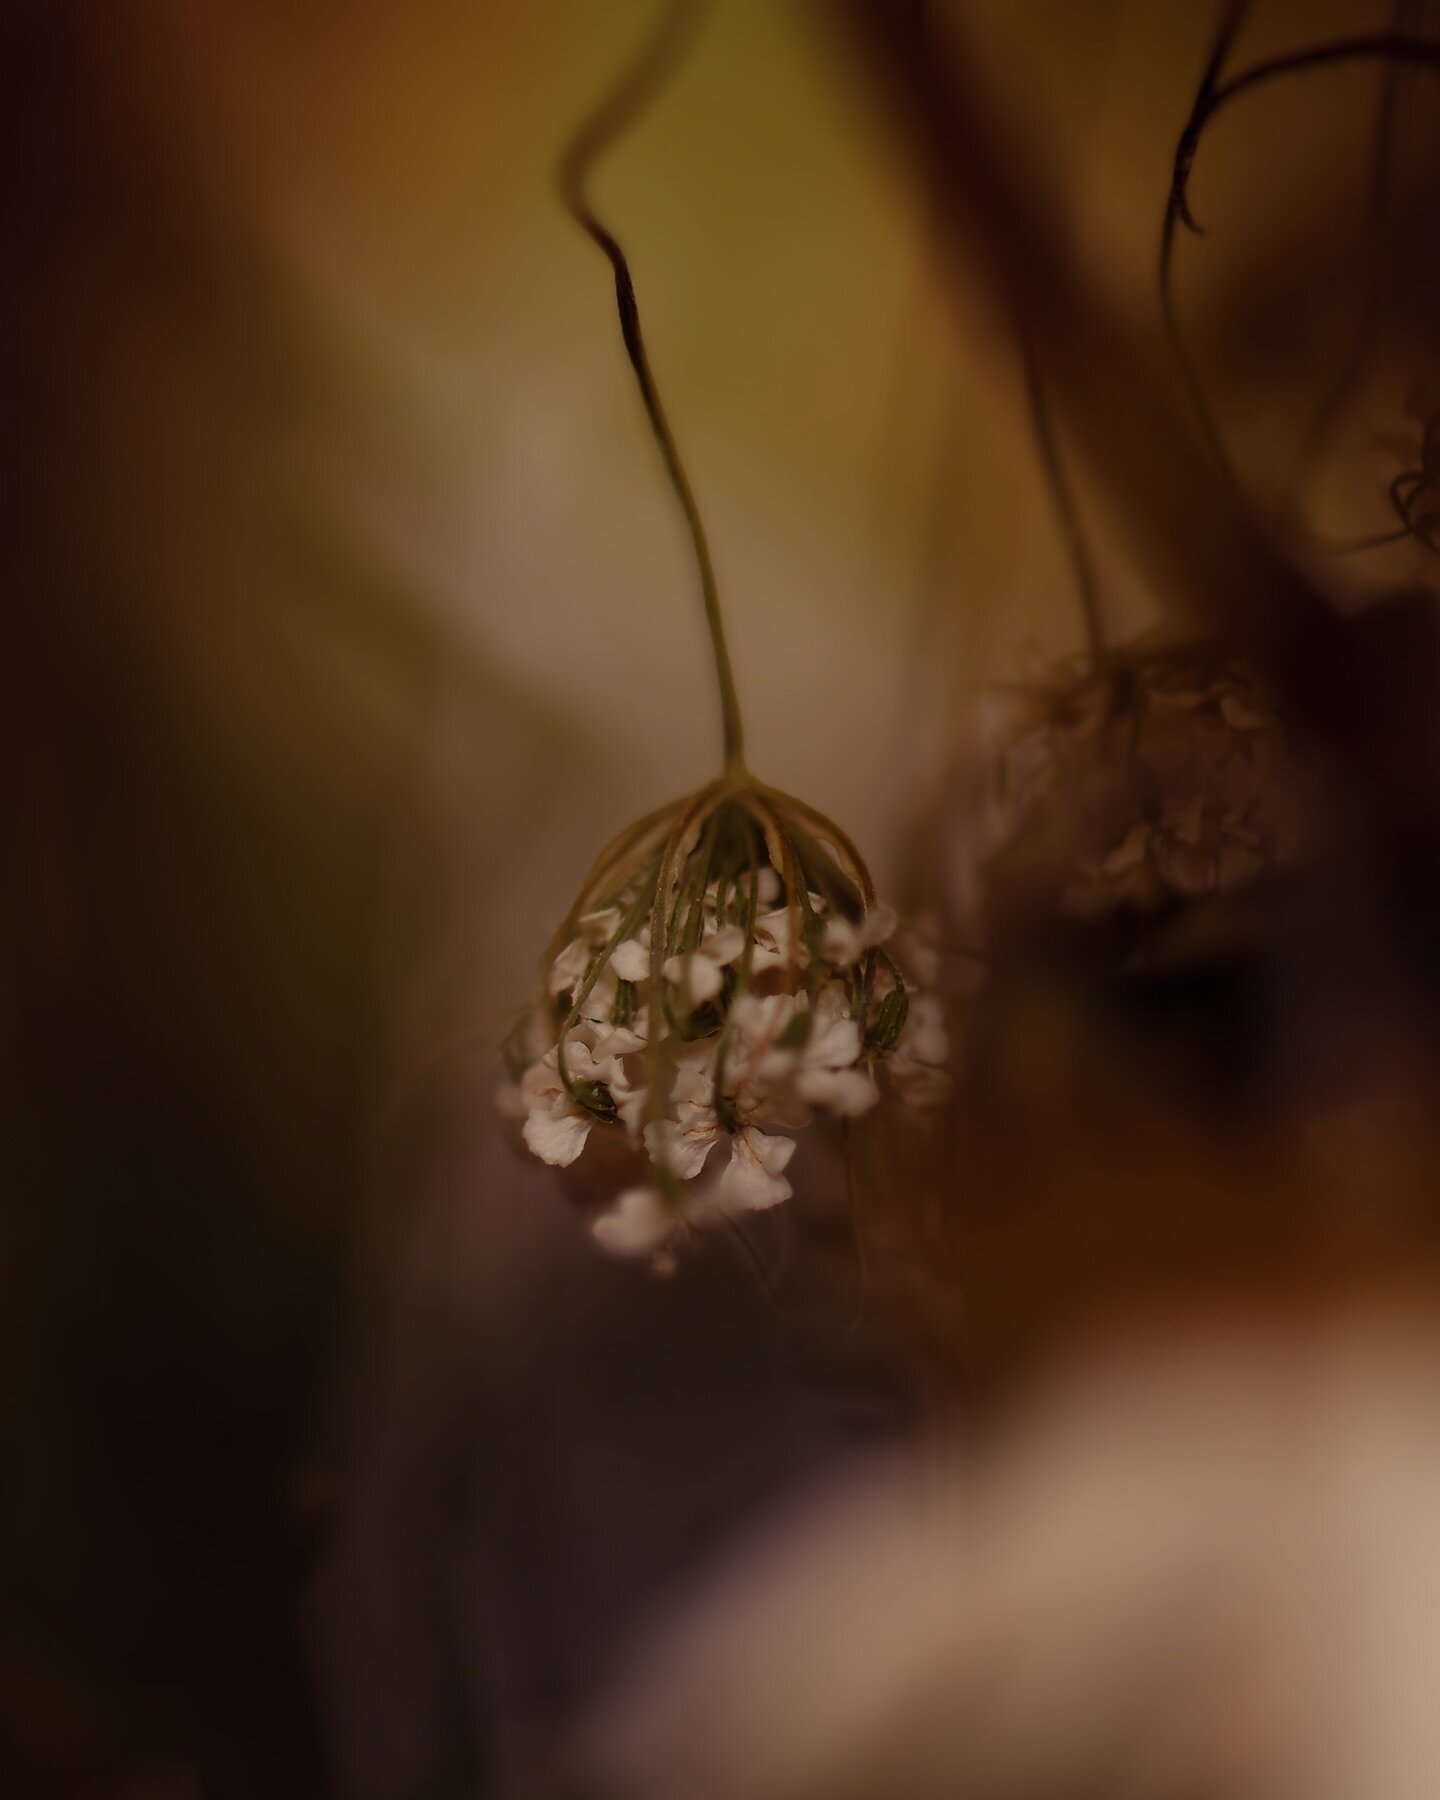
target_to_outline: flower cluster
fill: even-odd
[[[1004,710],[982,834],[981,879],[993,911],[997,893],[1009,900],[1018,889],[1050,894],[1061,912],[1092,918],[1120,909],[1146,913],[1177,900],[1232,892],[1297,855],[1301,821],[1293,760],[1277,716],[1242,660],[1208,643],[1134,645],[1101,671],[1063,670],[1050,681],[1017,692]]]
[[[664,1263],[677,1232],[774,1206],[792,1193],[785,1171],[797,1145],[793,1133],[818,1113],[852,1119],[877,1104],[883,1087],[913,1105],[932,1105],[946,1096],[948,1044],[926,951],[897,941],[895,912],[877,903],[868,873],[847,838],[822,815],[748,781],[738,788],[724,782],[634,828],[603,856],[544,958],[542,989],[509,1040],[510,1081],[501,1108],[521,1123],[524,1144],[542,1161],[566,1169],[584,1157],[631,1174],[592,1228],[603,1248]]]

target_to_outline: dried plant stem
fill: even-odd
[[[1369,195],[1372,230],[1372,250],[1363,308],[1354,326],[1348,351],[1321,397],[1308,424],[1296,460],[1295,486],[1323,447],[1341,407],[1354,390],[1370,358],[1384,310],[1392,255],[1389,233],[1390,188],[1399,124],[1398,100],[1403,64],[1389,59],[1383,64],[1372,146]],[[1398,33],[1404,33],[1412,13],[1414,0],[1393,0],[1391,26]]]
[[[1230,466],[1220,437],[1205,401],[1179,326],[1173,291],[1174,245],[1179,224],[1198,236],[1202,232],[1189,204],[1189,183],[1203,134],[1216,115],[1234,100],[1282,78],[1349,64],[1378,61],[1385,66],[1387,78],[1381,106],[1374,175],[1378,212],[1383,204],[1383,188],[1387,177],[1395,75],[1405,65],[1440,68],[1440,42],[1397,30],[1342,39],[1266,59],[1222,80],[1227,55],[1248,11],[1248,0],[1233,0],[1222,15],[1208,63],[1175,150],[1169,194],[1162,226],[1159,260],[1159,286],[1162,314],[1170,343],[1212,447],[1223,466]],[[1380,292],[1378,270],[1361,328],[1362,335],[1374,319]],[[1354,353],[1336,385],[1340,395],[1353,377]],[[1311,431],[1319,431],[1335,401],[1331,396]]]
[[[656,29],[619,81],[575,134],[560,160],[559,185],[569,213],[605,254],[613,270],[622,337],[657,444],[689,530],[696,559],[722,714],[724,760],[727,772],[738,776],[744,772],[743,722],[727,644],[716,578],[700,511],[657,388],[643,338],[632,274],[620,243],[597,215],[588,196],[588,182],[595,164],[653,100],[683,55],[705,10],[707,0],[680,0],[665,6]]]
[[[1161,314],[1168,341],[1199,420],[1220,465],[1229,470],[1228,455],[1205,400],[1203,388],[1188,351],[1180,325],[1174,297],[1172,273],[1176,228],[1181,221],[1197,236],[1203,232],[1188,207],[1187,186],[1207,112],[1212,103],[1230,51],[1251,12],[1253,0],[1227,0],[1220,13],[1210,51],[1190,112],[1176,147],[1170,191],[1162,225],[1158,271]]]
[[[1243,94],[1280,77],[1358,61],[1382,61],[1440,68],[1440,41],[1393,31],[1344,39],[1267,59],[1216,85],[1192,123],[1195,139],[1217,112]]]

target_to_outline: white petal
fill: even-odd
[[[555,1051],[553,1047],[540,1060],[526,1069],[521,1079],[521,1089],[529,1108],[545,1102],[564,1091],[557,1072]]]
[[[707,1120],[705,1109],[685,1106],[681,1112],[693,1115],[683,1124],[669,1118],[655,1121],[645,1127],[645,1142],[650,1155],[655,1162],[682,1180],[690,1180],[700,1173],[712,1147],[720,1134],[719,1122]]]
[[[714,1198],[723,1209],[730,1212],[764,1210],[789,1198],[793,1190],[781,1173],[796,1148],[795,1140],[761,1133],[747,1127],[732,1139],[730,1158],[714,1190]]]
[[[696,1007],[718,994],[723,984],[722,971],[704,950],[683,956],[673,956],[665,962],[663,972],[667,980],[680,987],[689,1004]]]
[[[856,1117],[869,1110],[879,1100],[879,1094],[870,1075],[860,1069],[804,1069],[796,1079],[796,1089],[802,1098],[839,1116]]]
[[[905,1030],[899,1047],[903,1056],[922,1063],[943,1064],[949,1057],[949,1038],[945,1027],[943,1009],[938,998],[931,994],[912,999]]]
[[[829,1069],[844,1068],[855,1062],[860,1055],[861,1043],[858,1024],[852,1018],[830,1018],[813,1031],[804,1051],[803,1059],[807,1067]]]
[[[611,1056],[600,1054],[582,1039],[571,1033],[565,1039],[566,1067],[572,1080],[608,1082],[617,1078],[620,1073]]]
[[[588,969],[593,952],[583,941],[577,939],[566,945],[552,963],[548,979],[548,986],[550,994],[557,994],[572,989],[580,983]]]
[[[648,1101],[648,1089],[642,1084],[637,1084],[623,1093],[615,1091],[615,1096],[618,1115],[629,1137],[634,1140],[639,1137]]]
[[[894,934],[899,922],[897,912],[887,905],[877,904],[870,908],[861,923],[861,933],[867,947],[873,947],[885,942]]]
[[[597,1036],[588,1041],[595,1044],[608,1033],[618,1029],[643,1031],[646,1007],[638,998],[633,1008],[633,1017],[625,1027],[618,1027],[613,1022],[619,996],[619,983],[612,968],[607,967],[602,973],[594,988],[581,1004],[580,1018],[595,1028]]]
[[[632,1028],[620,1027],[596,1026],[595,1056],[609,1063],[613,1059],[635,1054],[643,1048],[646,1040],[642,1033]]]
[[[758,917],[755,926],[755,950],[752,957],[752,967],[772,966],[776,963],[800,960],[795,951],[790,912],[788,908],[778,908]]]
[[[523,1135],[525,1143],[538,1158],[551,1166],[564,1167],[573,1163],[582,1152],[593,1121],[591,1115],[573,1107],[563,1107],[558,1104],[554,1108],[538,1109],[531,1112],[525,1121]]]
[[[745,1128],[738,1136],[743,1142],[746,1154],[754,1157],[761,1167],[773,1175],[778,1175],[789,1163],[797,1147],[796,1141],[791,1138],[764,1134],[751,1128]]]
[[[843,918],[832,918],[826,926],[822,940],[822,948],[827,960],[841,967],[846,967],[858,960],[866,951],[886,941],[894,932],[898,923],[898,914],[889,906],[877,905],[871,907],[857,923]]]
[[[931,945],[912,937],[901,948],[902,960],[907,963],[916,980],[924,987],[933,987],[939,980],[941,959],[936,949]]]
[[[797,1093],[792,1082],[784,1081],[772,1087],[761,1089],[752,1096],[746,1115],[746,1123],[768,1132],[777,1127],[789,1129],[802,1129],[811,1122],[812,1109]]]
[[[676,1068],[670,1090],[672,1109],[680,1121],[693,1121],[696,1109],[708,1111],[713,1096],[714,1082],[713,1057],[716,1046],[715,1040],[703,1040],[686,1047]]]
[[[582,915],[579,924],[588,942],[598,948],[607,943],[620,921],[620,911],[618,907],[612,906]]]
[[[795,1070],[800,1062],[799,1050],[792,1048],[769,1048],[758,1053],[752,1058],[745,1078],[750,1081],[769,1084],[783,1083]]]
[[[686,990],[691,1003],[698,1006],[715,997],[721,990],[724,979],[722,969],[707,955],[700,953],[691,958]]]
[[[825,926],[821,942],[822,952],[826,960],[837,967],[846,968],[855,962],[863,952],[863,947],[857,927],[849,920],[838,917],[830,920]]]
[[[503,1117],[514,1119],[524,1119],[528,1114],[530,1109],[528,1101],[521,1086],[514,1082],[507,1082],[498,1089],[495,1096],[496,1111]]]
[[[619,978],[635,983],[646,979],[650,972],[649,947],[639,937],[623,940],[616,948],[611,957],[611,967]]]
[[[761,996],[748,993],[736,998],[729,1015],[733,1031],[752,1042],[769,1044],[784,1031],[796,1009],[798,997],[785,994]]]
[[[674,1211],[655,1187],[643,1186],[624,1190],[607,1211],[595,1219],[591,1228],[596,1241],[609,1253],[619,1256],[643,1257],[652,1255],[672,1236],[679,1222]]]
[[[730,925],[721,928],[706,936],[702,942],[701,949],[704,955],[721,967],[731,964],[738,958],[745,944],[745,934],[738,925]]]
[[[849,1016],[850,996],[848,982],[841,977],[832,977],[821,989],[815,1003],[815,1011],[818,1017],[829,1022]]]

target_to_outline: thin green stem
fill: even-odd
[[[561,1024],[557,1040],[557,1072],[566,1091],[574,1101],[585,1104],[569,1072],[566,1052],[569,1033],[579,1021],[583,1007],[619,944],[633,933],[651,904],[649,875],[631,906],[618,921],[604,945],[593,957],[583,982],[572,998],[568,1012]]]
[[[740,957],[735,967],[736,986],[720,1032],[715,1054],[712,1090],[715,1108],[723,1123],[728,1116],[733,1120],[733,1107],[724,1091],[727,1058],[733,1034],[734,1003],[749,991],[754,950],[760,867],[760,854],[753,823],[747,818],[748,877],[745,884],[745,909],[742,923],[743,941]]]
[[[721,708],[726,773],[739,777],[745,774],[743,724],[726,638],[716,577],[699,508],[657,388],[643,338],[632,274],[620,243],[595,212],[588,195],[588,181],[596,162],[636,119],[669,77],[692,37],[708,0],[677,0],[667,5],[653,34],[613,88],[575,134],[560,160],[559,181],[562,197],[573,218],[605,254],[613,270],[622,337],[657,444],[690,534],[698,571]]]
[[[836,822],[798,798],[765,786],[761,791],[762,797],[783,811],[803,819],[823,839],[828,838],[844,859],[851,864],[850,876],[859,890],[864,911],[874,907],[877,899],[874,883],[868,868],[853,841]]]

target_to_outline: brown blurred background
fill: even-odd
[[[649,0],[380,4],[10,0],[3,20],[8,653],[0,661],[7,800],[6,1173],[0,1223],[0,1791],[17,1796],[415,1796],[508,1790],[603,1679],[675,1580],[854,1443],[904,1433],[920,1405],[911,1380],[836,1324],[775,1319],[742,1267],[716,1255],[665,1287],[597,1262],[580,1222],[497,1138],[487,1048],[593,852],[621,823],[705,777],[719,742],[688,558],[620,352],[606,269],[553,198],[557,147],[647,25]],[[940,283],[928,219],[814,14],[770,0],[726,0],[670,90],[597,176],[597,195],[631,253],[654,358],[715,546],[757,769],[842,818],[884,876],[900,869],[980,686],[1079,645],[1068,567],[1031,444],[1006,321]],[[1386,527],[1384,446],[1430,315],[1399,310],[1372,391],[1297,484],[1296,453],[1364,314],[1376,70],[1280,89],[1217,124],[1191,194],[1211,236],[1179,244],[1176,292],[1208,388],[1258,500],[1343,536]],[[1087,262],[1116,303],[1153,322],[1153,264],[1171,157],[1214,23],[1208,0],[955,0],[999,106],[1056,174]],[[1246,55],[1390,17],[1355,0],[1260,6]],[[1164,610],[1098,518],[1108,617],[1120,635]],[[1389,241],[1413,246],[1433,195],[1416,191]],[[1412,146],[1432,127],[1433,104],[1411,97]]]

